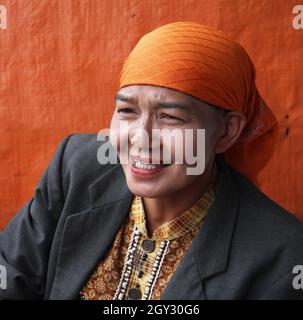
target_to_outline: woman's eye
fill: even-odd
[[[183,122],[183,120],[179,118],[166,114],[164,114],[160,117],[162,118],[170,120],[175,121]]]
[[[134,111],[132,109],[128,108],[124,108],[122,109],[118,109],[117,112],[120,113],[131,113]]]

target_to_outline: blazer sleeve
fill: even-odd
[[[69,135],[62,140],[52,160],[46,169],[37,186],[33,197],[17,214],[0,235],[0,265],[5,267],[7,276],[6,289],[0,287],[0,299],[42,299],[44,293],[48,259],[52,241],[56,228],[64,203],[64,197],[62,181],[62,167],[64,152],[69,139],[73,135]]]

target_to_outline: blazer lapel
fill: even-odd
[[[206,279],[210,277],[225,271],[227,267],[229,254],[234,228],[238,214],[239,200],[238,191],[233,182],[229,167],[225,163],[223,159],[219,159],[217,162],[220,174],[219,178],[220,182],[216,193],[216,197],[205,222],[194,239],[188,251],[178,266],[161,297],[162,300],[171,300],[175,299],[182,300],[202,300],[206,299],[204,284]]]
[[[117,233],[128,214],[133,199],[133,195],[127,187],[122,167],[118,164],[109,170],[89,187],[91,202],[91,209],[77,213],[68,217],[65,223],[61,243],[57,267],[52,289],[49,299],[76,299],[85,282],[111,247]]]

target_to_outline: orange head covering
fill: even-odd
[[[255,182],[257,175],[263,168],[270,158],[274,150],[277,130],[277,122],[274,115],[260,96],[255,84],[255,68],[247,53],[242,47],[220,31],[191,22],[177,22],[162,26],[143,36],[124,62],[120,77],[120,88],[130,85],[141,84],[160,86],[181,91],[205,102],[227,110],[240,110],[245,114],[247,123],[237,143],[224,154],[228,163],[247,177]]]

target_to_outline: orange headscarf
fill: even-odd
[[[120,88],[130,85],[141,84],[160,86],[177,90],[191,95],[204,102],[229,110],[241,110],[246,116],[247,124],[238,141],[232,148],[225,153],[225,158],[230,165],[255,182],[258,174],[266,164],[272,155],[277,135],[277,122],[274,115],[260,96],[255,84],[255,68],[246,51],[238,44],[218,30],[191,22],[177,22],[162,26],[143,36],[124,62],[120,77]]]

